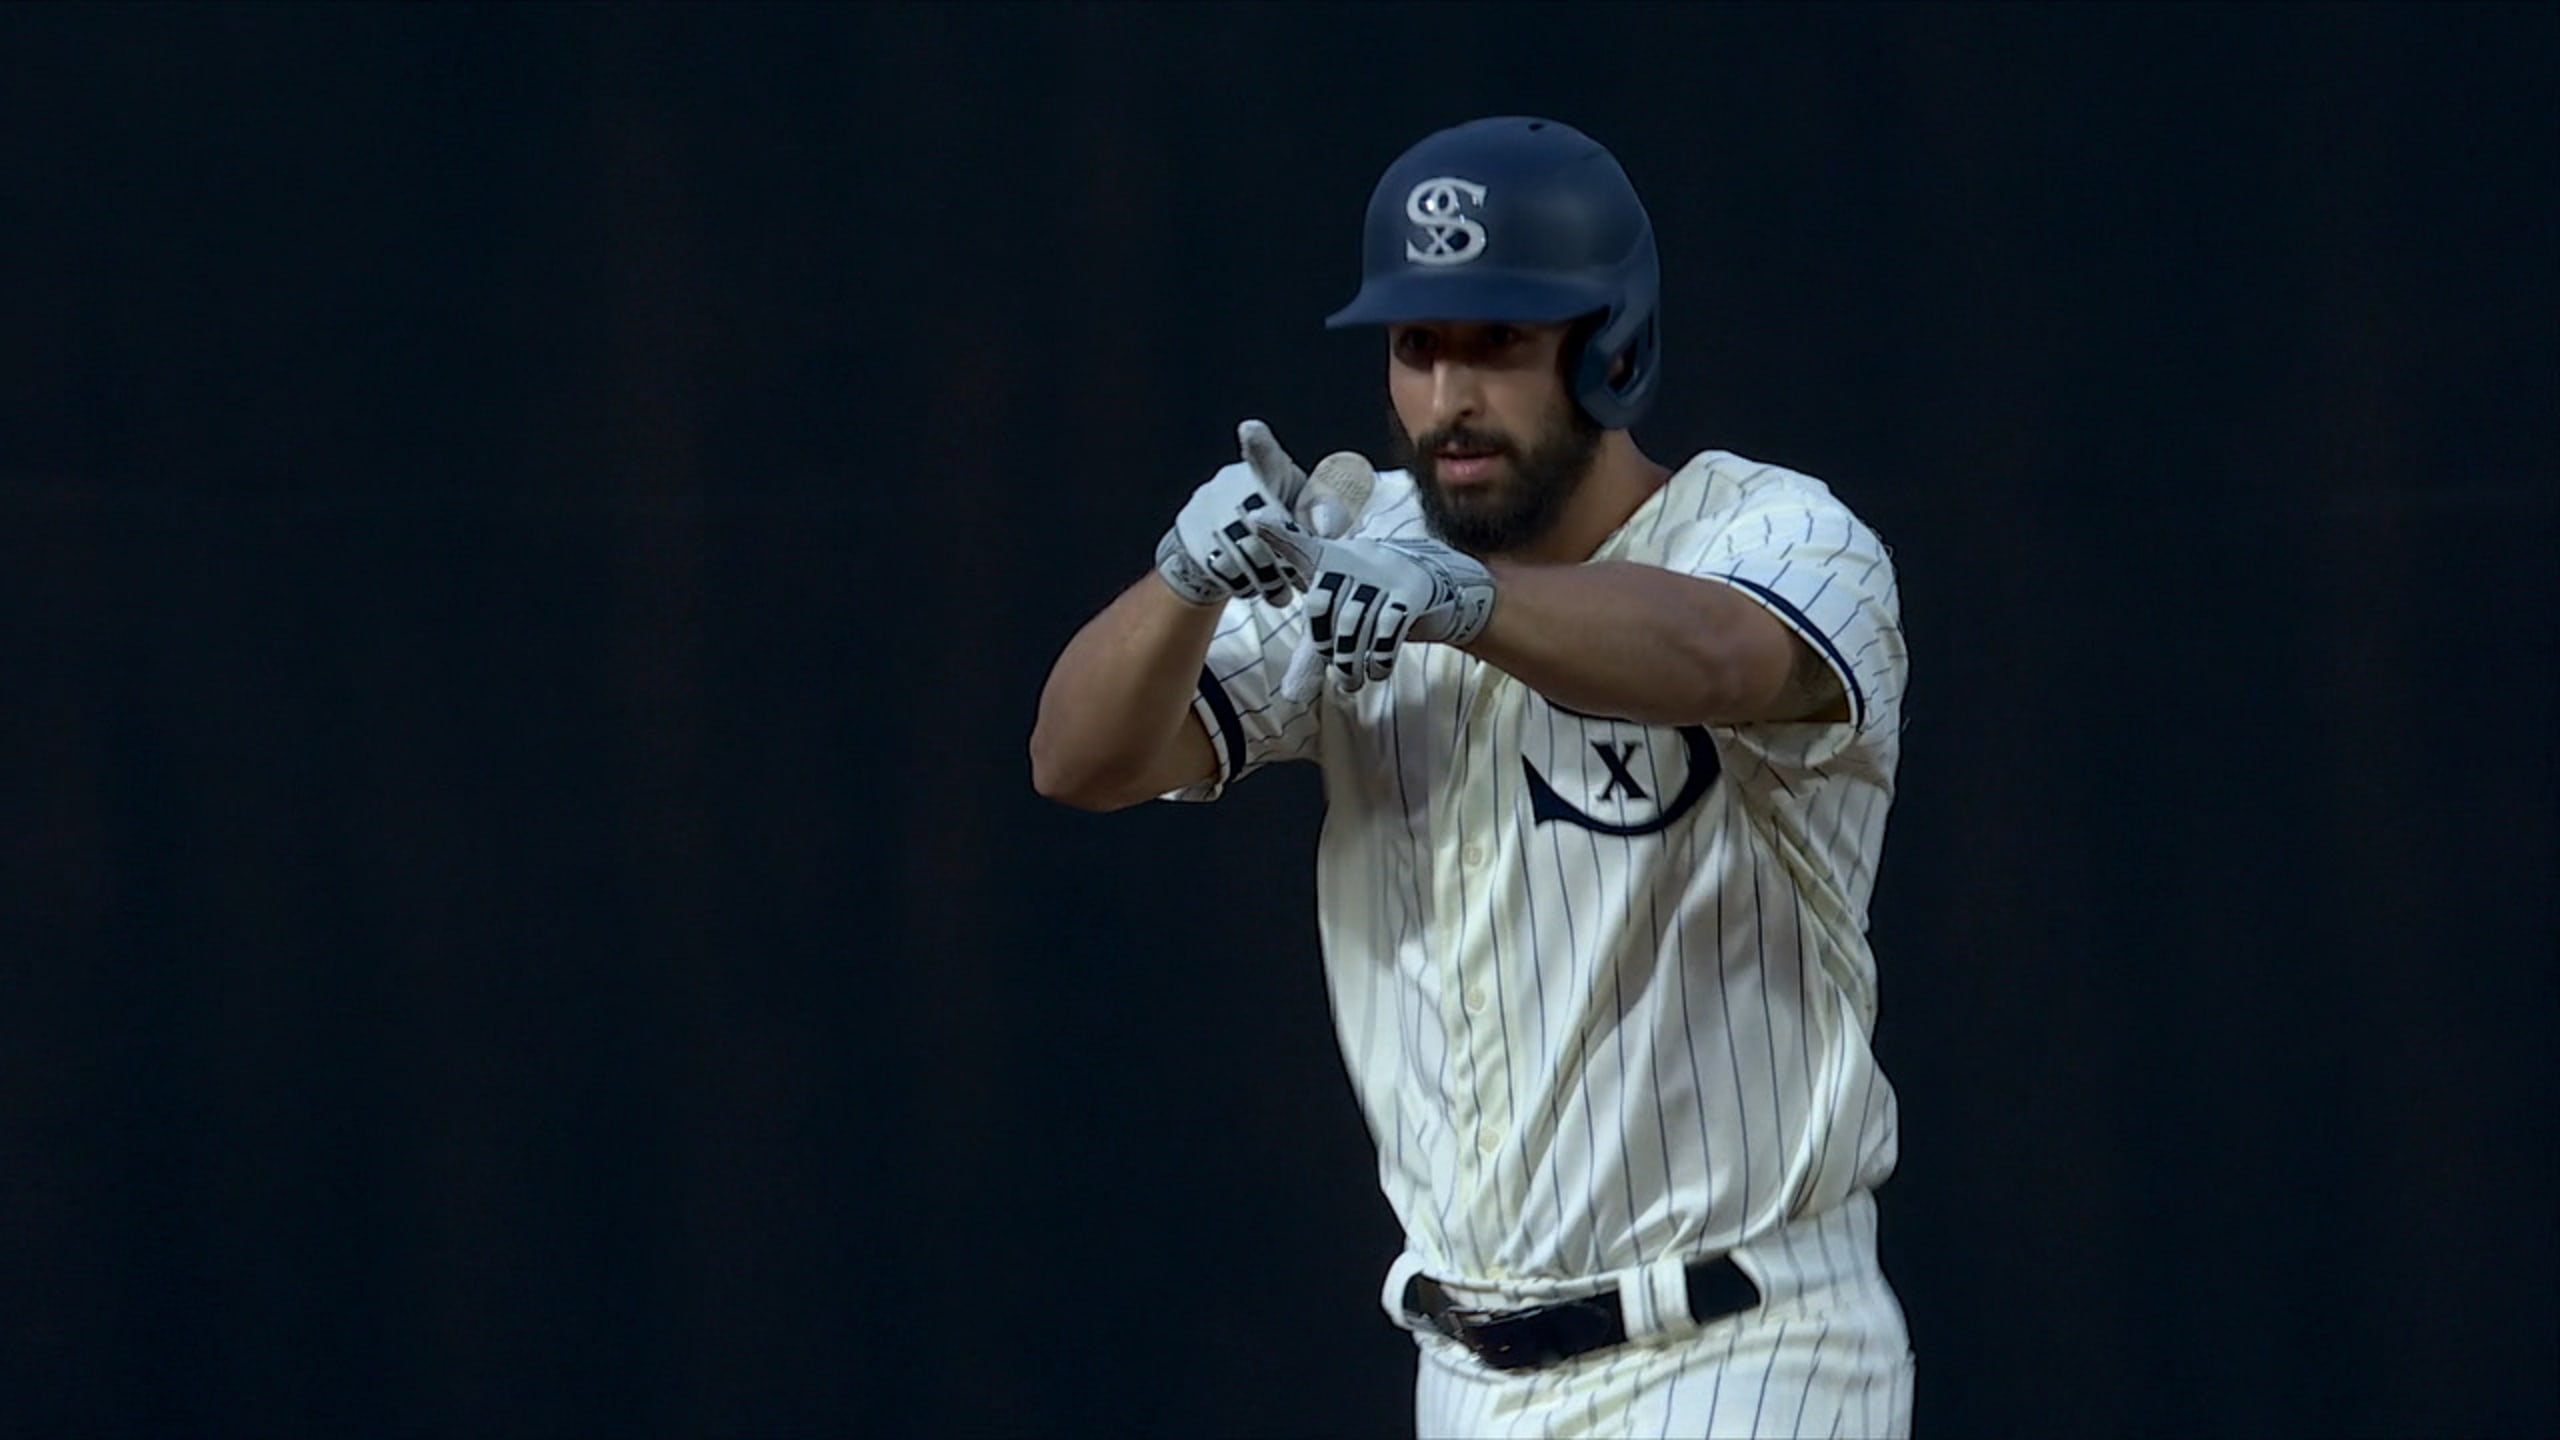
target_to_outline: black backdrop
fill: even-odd
[[[1396,1240],[1331,1042],[1313,948],[1311,776],[1265,776],[1217,806],[1086,817],[1033,798],[1022,749],[1045,666],[1255,414],[1308,457],[1380,435],[1376,342],[1316,324],[1353,286],[1358,206],[1396,149],[1473,113],[1548,112],[1610,142],[1646,192],[1667,250],[1668,398],[1639,437],[1663,458],[1715,444],[1825,475],[1896,544],[1916,662],[1907,758],[1875,919],[1906,1163],[1884,1195],[1888,1262],[1913,1317],[1925,1434],[2534,1434],[2560,1427],[2553,1223],[2555,260],[2554,12],[2506,7],[116,7],[0,11],[0,905],[0,1431],[17,1434],[1388,1434],[1409,1422],[1409,1351],[1371,1307]]]

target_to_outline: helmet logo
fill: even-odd
[[[1440,266],[1464,264],[1480,257],[1488,237],[1484,226],[1466,213],[1469,206],[1481,206],[1488,192],[1485,186],[1452,176],[1422,180],[1409,194],[1405,212],[1422,233],[1407,243],[1406,257],[1417,264]]]

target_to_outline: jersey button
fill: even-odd
[[[1481,1153],[1491,1155],[1498,1150],[1500,1143],[1500,1136],[1494,1127],[1488,1125],[1480,1128],[1477,1137],[1477,1145]]]
[[[1465,864],[1471,867],[1480,867],[1485,863],[1486,853],[1483,844],[1471,842],[1463,848],[1462,857]]]
[[[1480,1013],[1485,1009],[1487,1002],[1487,993],[1481,985],[1467,987],[1464,996],[1465,1008],[1472,1013]]]

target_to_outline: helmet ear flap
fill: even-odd
[[[1649,308],[1639,315],[1613,307],[1582,340],[1574,369],[1575,401],[1604,429],[1626,429],[1648,409],[1659,380],[1659,316]]]

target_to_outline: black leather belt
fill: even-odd
[[[1619,1295],[1614,1289],[1574,1300],[1511,1311],[1492,1311],[1458,1306],[1439,1283],[1418,1275],[1409,1282],[1403,1302],[1407,1311],[1427,1321],[1434,1330],[1466,1347],[1487,1366],[1503,1371],[1536,1368],[1627,1341]],[[1763,1297],[1748,1276],[1729,1258],[1718,1257],[1693,1263],[1686,1270],[1689,1313],[1701,1324],[1758,1307]]]

